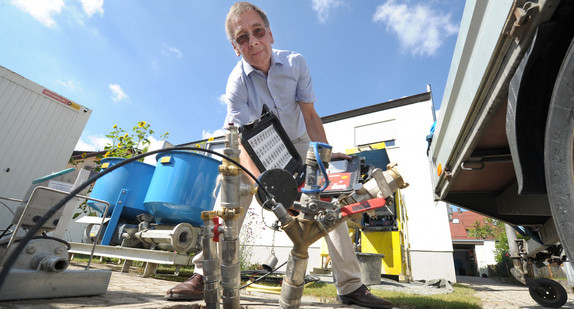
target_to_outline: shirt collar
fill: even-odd
[[[279,64],[283,65],[282,59],[277,55],[274,49],[272,51],[271,60],[271,64],[270,71],[274,64]],[[246,62],[244,58],[242,58],[242,62],[245,74],[248,75],[257,70],[248,63]]]

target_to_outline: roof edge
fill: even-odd
[[[360,108],[344,112],[326,116],[322,117],[321,119],[323,123],[327,123],[348,118],[359,116],[383,110],[390,109],[411,104],[422,102],[426,101],[431,100],[431,92],[425,92],[418,94],[414,95],[373,105]]]

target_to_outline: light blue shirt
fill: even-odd
[[[227,115],[224,127],[227,127],[229,123],[239,126],[259,118],[264,104],[277,116],[289,137],[293,140],[303,136],[306,132],[304,119],[298,102],[312,103],[316,101],[308,68],[302,55],[291,51],[273,50],[270,69],[267,76],[254,68],[243,59],[239,61],[229,76],[226,91]]]

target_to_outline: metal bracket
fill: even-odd
[[[121,214],[125,205],[126,200],[130,190],[122,189],[111,215],[110,219],[107,226],[103,237],[100,245],[109,245],[118,223]]]

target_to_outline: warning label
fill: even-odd
[[[80,110],[80,105],[69,100],[62,96],[47,89],[43,89],[42,94],[46,95],[46,96],[51,98],[68,106],[76,110]]]

